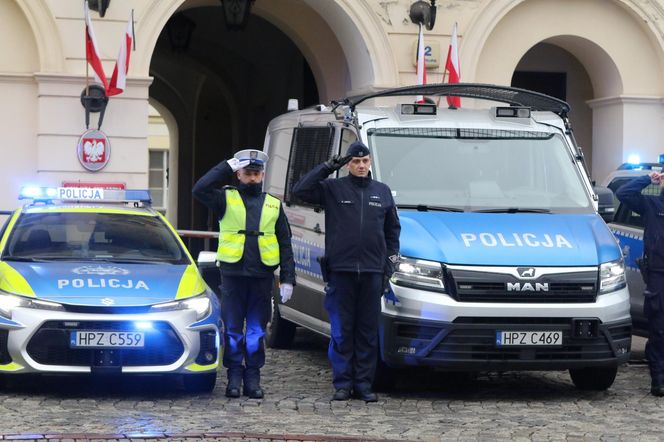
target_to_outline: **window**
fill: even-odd
[[[151,194],[153,207],[161,212],[165,215],[167,202],[168,170],[168,151],[162,150],[149,150],[149,189]]]
[[[294,130],[291,146],[290,157],[286,179],[285,203],[312,206],[300,200],[292,195],[292,188],[301,177],[317,165],[329,159],[332,154],[334,135],[334,128],[330,126],[323,127],[299,127]]]
[[[628,207],[621,203],[618,208],[614,220],[615,223],[638,228],[643,228],[643,220],[640,214],[629,209]],[[650,184],[641,191],[642,195],[651,196],[657,196],[660,194],[661,190],[660,186],[656,184]],[[617,189],[624,183],[634,178],[632,177],[628,177],[626,178],[612,181],[609,186],[613,191],[613,187]],[[617,181],[619,185],[612,186]]]

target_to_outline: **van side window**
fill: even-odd
[[[334,135],[334,128],[330,126],[322,127],[299,127],[294,130],[290,152],[290,158],[286,177],[285,198],[286,203],[300,205],[313,206],[302,201],[292,195],[292,189],[295,184],[301,177],[317,165],[329,159],[332,154]]]

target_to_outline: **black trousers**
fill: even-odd
[[[329,281],[326,289],[325,306],[329,315],[331,326],[331,338],[328,351],[328,355],[333,371],[333,384],[336,389],[365,389],[371,387],[375,373],[378,351],[378,327],[383,273],[330,272]]]
[[[237,276],[222,276],[221,291],[221,305],[222,319],[224,326],[224,340],[223,365],[228,368],[229,376],[240,376],[244,373],[246,383],[247,375],[257,378],[260,368],[265,364],[264,336],[271,309],[270,303],[273,278],[257,278]]]
[[[648,321],[649,338],[646,344],[645,352],[647,357],[652,378],[658,378],[664,382],[664,273],[651,271],[649,274],[648,288],[644,294],[644,314]]]

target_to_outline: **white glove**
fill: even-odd
[[[293,292],[293,285],[289,283],[281,283],[280,286],[280,294],[282,303],[286,303],[291,297]]]
[[[227,162],[231,168],[233,172],[234,172],[247,166],[250,164],[250,159],[240,160],[236,158],[232,158],[228,160],[227,161]]]

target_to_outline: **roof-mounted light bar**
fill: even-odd
[[[123,203],[140,202],[144,204],[151,204],[151,197],[148,190],[129,189],[125,190],[107,189],[92,187],[50,187],[24,186],[19,193],[19,200],[23,200],[28,199],[37,202],[52,202],[53,200],[68,201],[84,201],[104,203]]]
[[[437,106],[434,104],[414,103],[416,104],[400,104],[401,115],[437,115]]]
[[[531,114],[531,109],[528,107],[519,107],[511,106],[509,107],[496,107],[496,117],[503,118],[503,117],[508,118],[530,118]]]

